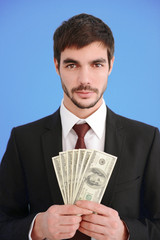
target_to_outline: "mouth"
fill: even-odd
[[[79,97],[84,99],[89,98],[94,94],[95,94],[95,92],[86,90],[78,90],[80,91],[75,91],[75,92]]]

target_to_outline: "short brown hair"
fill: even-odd
[[[54,42],[54,58],[56,58],[58,62],[59,65],[60,63],[60,56],[62,51],[66,48],[75,47],[78,49],[88,45],[93,42],[98,41],[103,43],[107,48],[109,67],[110,65],[110,61],[112,58],[114,54],[114,38],[111,30],[102,20],[91,15],[85,14],[80,14],[74,16],[67,21],[64,21],[60,27],[58,27],[54,34],[53,38]]]

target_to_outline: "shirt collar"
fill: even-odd
[[[91,128],[95,133],[100,140],[102,136],[105,128],[106,117],[107,113],[107,107],[106,107],[104,99],[103,98],[103,102],[99,109],[87,118],[85,119],[81,119],[76,116],[67,109],[64,105],[62,100],[60,109],[60,113],[62,124],[62,129],[64,137],[66,137],[75,124],[81,124],[85,122],[87,122]]]

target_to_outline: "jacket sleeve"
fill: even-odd
[[[23,167],[21,163],[16,143],[15,135],[13,128],[8,144],[7,149],[1,162],[0,169],[0,240],[11,240],[28,239],[28,235],[31,223],[35,215],[36,214],[30,214],[29,202],[27,198],[27,188],[24,175]]]
[[[160,239],[160,134],[158,129],[156,129],[155,132],[153,141],[149,151],[146,167],[144,170],[144,177],[142,189],[142,200],[143,200],[140,206],[143,210],[143,216],[140,217],[140,219],[124,219],[125,222],[129,230],[130,236],[130,240],[156,240]]]

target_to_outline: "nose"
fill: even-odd
[[[91,75],[89,69],[85,66],[86,67],[82,67],[79,69],[78,76],[78,81],[80,85],[86,85],[91,83]]]

